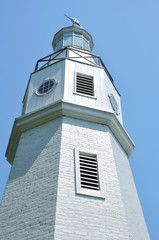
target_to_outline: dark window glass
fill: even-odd
[[[39,94],[43,94],[48,92],[54,87],[55,83],[55,81],[54,80],[50,80],[46,82],[39,87],[38,92]]]

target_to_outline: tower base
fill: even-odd
[[[131,239],[149,239],[147,230],[130,169],[127,155],[112,133],[108,126],[100,124],[68,117],[60,117],[22,133],[16,153],[2,202],[0,213],[1,224],[0,227],[0,239],[14,239],[19,240],[32,239],[77,240],[81,239],[84,240],[92,239],[97,240],[120,239],[124,240]],[[85,152],[91,152],[92,149],[98,152],[98,160],[101,166],[101,171],[99,177],[103,187],[103,197],[102,198],[87,194],[78,194],[76,187],[75,148],[85,149]]]

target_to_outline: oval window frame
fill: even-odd
[[[116,115],[119,115],[120,114],[119,109],[118,103],[117,102],[113,94],[111,93],[112,94],[108,94],[111,106],[112,106],[112,108]],[[114,100],[115,103],[117,107],[117,109],[116,111],[113,103]],[[113,101],[112,100],[113,97]]]
[[[42,82],[38,88],[35,93],[36,93],[37,96],[43,96],[48,94],[52,91],[53,91],[57,83],[58,82],[54,79],[52,78],[48,78],[46,79]],[[47,83],[45,82],[50,82],[48,81],[53,81],[54,83],[53,87],[46,92],[44,93],[40,93],[39,90],[43,84]]]

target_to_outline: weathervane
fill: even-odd
[[[66,14],[64,14],[66,17],[72,21],[73,25],[75,24],[81,27],[80,23],[79,25],[79,20],[76,20],[78,19],[68,17]]]

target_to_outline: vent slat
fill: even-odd
[[[87,189],[92,189],[99,190],[99,188],[100,187],[96,186],[89,184],[90,185],[86,184],[82,184],[82,187],[89,188]]]
[[[83,87],[84,86],[77,86],[76,90],[78,91],[82,91],[86,92],[84,91],[88,92],[93,93],[93,89],[89,87],[87,88],[86,86],[84,90]]]
[[[92,156],[82,155],[81,153],[80,158],[81,159],[85,159],[92,160],[96,161],[96,157]]]
[[[86,82],[87,83],[83,82],[77,82],[77,86],[80,86],[84,88],[86,88],[84,87],[90,88],[88,87],[93,88],[93,84],[90,84]]]
[[[84,90],[91,91],[92,93],[93,87],[90,86],[78,85],[76,86],[76,90],[82,90],[86,91]]]
[[[90,161],[87,159],[81,159],[80,157],[80,162],[85,162],[91,164],[96,164],[96,161],[92,160]]]
[[[82,94],[85,95],[93,96],[95,94],[88,92],[87,92],[83,90],[81,91],[77,91],[77,92]]]
[[[78,74],[76,76],[76,92],[84,94],[91,96],[94,96],[94,84],[93,77],[91,76],[85,76]]]
[[[98,179],[98,176],[96,175],[94,175],[86,173],[80,173],[82,174],[79,176],[84,177],[95,179]]]
[[[90,164],[87,160],[87,162],[85,161],[80,161],[80,164],[84,166],[87,165],[88,166],[97,167],[97,165],[94,161],[94,163],[91,162]]]
[[[83,89],[88,89],[93,90],[93,86],[87,85],[80,83],[78,83],[76,87],[76,88]]]
[[[81,77],[78,73],[77,75],[77,79],[85,80],[86,79],[91,81],[93,77],[91,76],[89,77],[88,75],[82,76]]]
[[[99,184],[98,183],[98,179],[92,179],[85,177],[81,177],[81,182],[85,181],[86,182],[90,182],[91,184],[91,182]]]
[[[81,181],[81,184],[84,185],[95,187],[98,187],[98,183],[94,183],[89,181]]]
[[[87,170],[93,172],[97,172],[97,169],[96,168],[92,168],[88,166],[89,167],[85,166],[81,166],[80,164],[80,169],[83,170]]]
[[[85,167],[92,169],[97,169],[97,165],[93,165],[85,163],[80,163],[80,166],[84,168]]]
[[[91,175],[95,177],[97,176],[97,174],[93,172],[86,170],[82,170],[81,168],[81,174],[87,174],[88,176]]]
[[[80,171],[80,175],[81,187],[84,188],[90,189],[99,190],[99,184],[98,171],[97,160],[97,156],[92,154],[92,156],[90,153],[90,155],[82,153],[79,153],[79,157]]]
[[[94,76],[83,75],[85,76],[83,76],[78,73],[77,74],[77,78],[83,80],[85,80],[86,79],[91,81],[93,77]]]
[[[88,81],[82,80],[77,78],[77,83],[81,83],[87,85],[85,84],[89,85],[92,85],[93,81]]]
[[[94,190],[98,190],[99,192],[99,188],[97,187],[98,188],[90,186],[89,187],[84,185],[82,185],[82,189],[83,188]]]
[[[76,86],[76,90],[81,90],[79,89],[83,90],[81,89],[86,90],[89,91],[87,90],[93,91],[94,90],[93,86],[81,84],[81,82],[79,85],[79,82]]]
[[[88,86],[92,87],[91,86],[93,87],[93,82],[88,83],[90,82],[81,81],[77,81],[77,85]]]
[[[81,184],[84,186],[91,187],[99,188],[98,185],[98,184],[85,181],[87,182],[84,182],[84,180]]]
[[[86,172],[87,171],[93,174],[96,172],[97,172],[97,170],[89,168],[90,167],[80,166],[81,171],[85,171]]]

